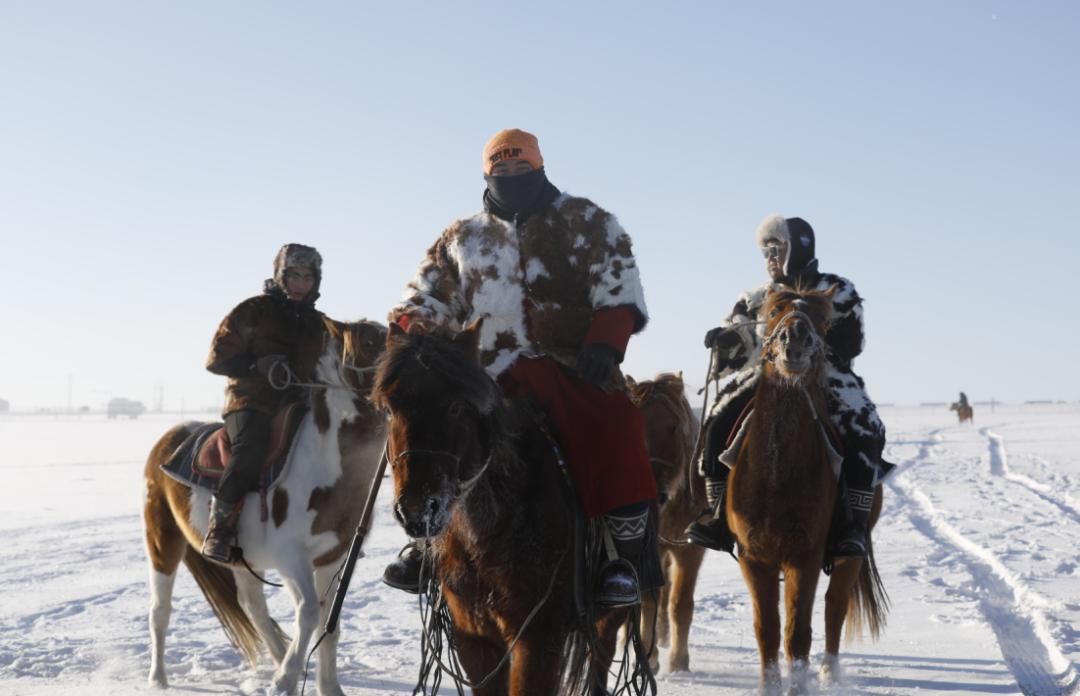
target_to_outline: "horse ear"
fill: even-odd
[[[482,317],[475,320],[453,338],[454,344],[458,346],[470,354],[479,354],[480,335],[483,323]]]
[[[396,322],[391,322],[386,337],[387,346],[390,346],[402,339],[406,336],[406,331]]]
[[[632,376],[628,374],[624,374],[624,379],[628,387],[632,388],[637,386],[637,383]]]

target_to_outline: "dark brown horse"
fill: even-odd
[[[962,405],[958,402],[955,402],[950,405],[950,410],[958,412],[958,422],[962,424],[965,421],[969,421],[973,423],[973,408],[969,405]]]
[[[645,416],[647,444],[657,485],[665,498],[660,507],[659,528],[660,551],[666,580],[658,601],[649,593],[643,600],[641,616],[641,634],[644,645],[650,650],[650,666],[655,671],[659,666],[658,646],[669,647],[668,671],[684,671],[689,669],[688,636],[693,616],[695,588],[705,548],[683,541],[683,531],[699,514],[705,500],[704,480],[691,463],[698,425],[686,396],[681,374],[664,373],[649,381],[636,382],[627,376],[631,398]]]
[[[817,582],[823,563],[838,488],[823,430],[829,424],[823,387],[824,341],[832,306],[832,289],[824,292],[776,291],[767,298],[761,314],[768,319],[762,353],[762,372],[755,394],[748,432],[742,442],[727,491],[727,520],[738,541],[740,567],[753,599],[755,628],[761,660],[761,691],[767,694],[780,694],[781,683],[778,653],[780,644],[779,581],[783,572],[787,620],[784,634],[785,650],[790,666],[790,693],[806,693],[811,635],[811,618]],[[825,598],[826,655],[820,671],[823,684],[837,680],[839,641],[845,618],[851,619],[856,631],[863,622],[875,638],[884,623],[886,601],[870,548],[868,559],[838,559]],[[880,484],[875,491],[870,522],[871,528],[881,511],[882,495]]]
[[[479,321],[453,338],[437,333],[406,333],[392,324],[385,354],[380,362],[372,398],[390,416],[388,452],[395,486],[394,515],[410,537],[432,540],[436,575],[449,612],[458,658],[477,696],[528,696],[553,694],[580,675],[567,675],[567,665],[575,662],[565,652],[575,635],[573,524],[554,448],[527,405],[508,402],[480,364],[478,350]],[[626,609],[606,612],[595,625],[597,640],[588,676],[595,692],[602,693],[618,629],[628,616]]]

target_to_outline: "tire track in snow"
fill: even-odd
[[[972,596],[995,635],[1005,661],[1023,693],[1034,695],[1067,695],[1080,693],[1080,676],[1075,665],[1064,655],[1051,633],[1043,608],[1051,604],[1046,598],[1032,590],[991,552],[967,538],[943,518],[927,495],[914,483],[902,481],[902,477],[891,477],[888,483],[895,495],[907,503],[903,507],[914,527],[932,541],[941,546],[950,546],[959,551],[964,565],[973,582]],[[924,445],[901,469],[907,469],[926,460],[930,448]]]
[[[1073,521],[1080,524],[1080,512],[1067,494],[1060,496],[1056,494],[1051,486],[1034,480],[1025,475],[1017,473],[1011,471],[1008,464],[1008,456],[1004,443],[1004,438],[987,428],[983,428],[979,431],[987,438],[988,443],[991,473],[1008,481],[1024,487],[1041,499],[1053,505]]]

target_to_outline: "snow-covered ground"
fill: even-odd
[[[847,686],[832,693],[898,694],[907,693],[1080,694],[1080,407],[1073,405],[976,407],[976,425],[958,426],[952,413],[939,408],[882,408],[890,436],[887,457],[901,466],[886,488],[885,511],[875,533],[878,562],[893,604],[888,626],[880,642],[851,645],[844,655]],[[146,567],[140,514],[142,461],[155,439],[176,419],[165,415],[115,421],[99,417],[0,416],[0,694],[145,694],[148,656]],[[381,585],[378,576],[406,539],[388,514],[387,485],[345,608],[339,662],[342,685],[349,694],[409,693],[416,681],[419,623],[415,599]],[[698,588],[689,673],[658,675],[661,695],[743,694],[756,688],[757,660],[747,593],[732,559],[709,553]],[[166,652],[171,691],[180,694],[263,694],[273,671],[266,661],[254,673],[242,666],[190,576],[181,567]],[[269,607],[283,625],[291,623],[291,602],[274,590]],[[820,659],[823,633],[819,592],[814,655]]]

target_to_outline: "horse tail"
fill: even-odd
[[[872,639],[877,640],[886,623],[886,617],[889,607],[889,600],[874,558],[872,538],[868,535],[867,557],[862,566],[849,600],[847,615],[845,623],[848,627],[848,639],[861,637],[864,626],[868,629]]]
[[[257,630],[239,603],[236,581],[231,569],[206,560],[194,547],[188,546],[184,558],[184,563],[195,579],[218,619],[231,643],[239,650],[250,665],[254,666],[263,646],[263,641]]]

